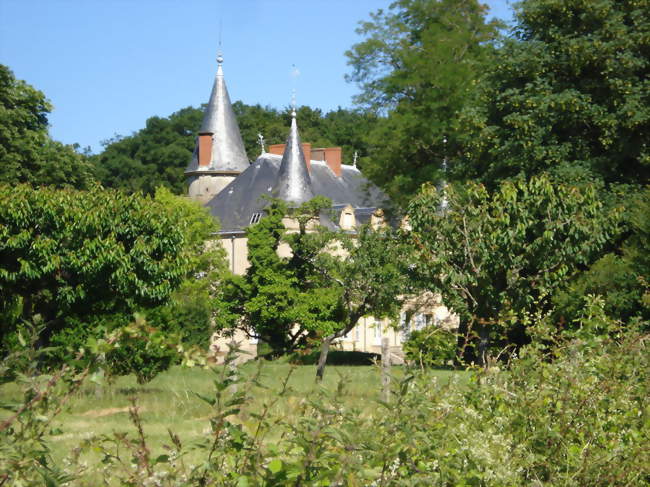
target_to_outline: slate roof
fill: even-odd
[[[282,156],[264,153],[207,204],[212,214],[220,220],[222,233],[240,232],[250,225],[252,216],[256,213],[261,213],[268,204],[266,197],[272,197],[273,191],[277,184]],[[386,208],[389,199],[380,189],[370,183],[355,167],[343,164],[341,177],[337,177],[324,161],[311,161],[311,190],[314,195],[322,195],[331,199],[334,211],[338,213],[349,204],[355,209],[355,215],[359,222],[367,222],[375,208]],[[338,218],[332,218],[337,222]]]

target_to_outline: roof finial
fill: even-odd
[[[446,135],[443,135],[443,163],[442,165],[443,171],[446,175],[447,169],[447,144],[448,140]]]
[[[358,153],[359,152],[355,151],[353,159],[353,167],[356,168],[357,166]]]
[[[292,91],[291,105],[292,107],[292,114],[291,112],[292,118],[296,118],[296,91],[294,88]]]
[[[258,141],[261,148],[261,154],[263,154],[266,152],[265,149],[265,140],[262,134],[260,133],[258,133]]]
[[[446,135],[443,135],[443,163],[442,161],[443,178],[441,182],[440,189],[442,193],[442,198],[440,204],[440,210],[443,214],[447,211],[449,203],[446,192],[447,183],[446,179],[447,173],[447,144],[448,140]]]

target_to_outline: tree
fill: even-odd
[[[646,188],[644,192],[633,197],[624,220],[630,227],[619,249],[607,253],[594,262],[592,266],[579,276],[564,290],[554,297],[554,303],[557,307],[560,316],[570,322],[580,318],[582,300],[587,295],[598,295],[602,296],[604,311],[615,319],[627,322],[635,318],[650,321],[650,283],[647,278],[650,274],[650,188]]]
[[[106,187],[117,188],[132,192],[139,191],[152,195],[159,186],[163,186],[177,194],[185,193],[185,178],[183,171],[191,160],[198,129],[201,123],[202,111],[196,108],[188,107],[175,112],[168,117],[152,117],[147,120],[145,128],[128,137],[116,137],[105,142],[104,152],[92,157],[97,179]]]
[[[53,140],[49,137],[47,117],[52,107],[43,93],[21,80],[17,80],[11,70],[6,66],[0,64],[0,182],[13,184],[26,182],[38,185],[44,184],[59,187],[86,188],[92,179],[89,165],[83,156],[72,147]]]
[[[353,236],[340,232],[330,231],[318,226],[319,217],[331,204],[326,198],[318,197],[296,209],[289,209],[282,201],[274,201],[267,209],[267,215],[257,224],[247,229],[250,266],[244,276],[233,276],[225,282],[221,299],[223,309],[219,316],[222,329],[240,327],[270,346],[274,356],[287,353],[312,340],[321,340],[322,349],[317,372],[318,379],[322,378],[329,348],[333,341],[349,333],[362,317],[372,315],[376,318],[396,316],[409,288],[404,269],[404,252],[394,232],[389,227],[376,230],[364,226]],[[293,222],[289,231],[284,227],[287,221]]]
[[[115,321],[117,315],[128,316],[134,311],[164,303],[187,275],[189,259],[183,251],[184,237],[181,225],[163,205],[148,198],[95,187],[89,191],[61,190],[46,187],[35,189],[27,185],[0,185],[0,310],[4,323],[0,337],[4,347],[20,319],[30,322],[38,319],[46,327],[40,339],[42,345],[48,344],[56,333],[70,333],[75,328],[86,335],[91,325]]]
[[[414,290],[413,283],[409,278],[407,256],[410,250],[399,237],[397,233],[389,227],[375,229],[367,225],[358,229],[356,235],[337,233],[331,236],[331,240],[342,252],[319,252],[318,254],[306,255],[296,251],[296,258],[301,261],[310,263],[314,273],[335,290],[338,298],[337,312],[333,317],[333,327],[321,330],[320,336],[322,340],[321,351],[317,368],[317,379],[322,380],[329,350],[333,341],[347,335],[364,316],[372,316],[376,319],[397,317],[404,301]]]
[[[647,142],[650,138],[650,39],[647,34],[650,23],[648,13],[650,5],[647,0],[602,0],[596,1],[524,0],[517,4],[515,38],[504,42],[495,61],[481,81],[476,98],[465,111],[463,118],[466,150],[461,164],[457,168],[457,177],[477,178],[493,188],[502,180],[520,175],[527,177],[549,170],[561,180],[585,180],[596,179],[611,183],[647,184],[650,173],[650,154]]]
[[[546,313],[552,310],[552,298],[593,259],[616,230],[617,212],[605,213],[593,186],[583,188],[567,185],[555,185],[548,177],[540,176],[528,180],[505,181],[493,193],[477,183],[448,186],[442,192],[429,185],[410,203],[409,215],[412,226],[411,237],[417,250],[421,277],[442,295],[443,302],[460,317],[459,350],[466,361],[484,364],[489,345],[520,347],[529,341],[525,326],[526,321],[533,313]]]
[[[289,210],[283,202],[275,199],[266,209],[266,216],[257,224],[247,228],[249,268],[243,276],[231,276],[222,287],[220,299],[222,310],[218,315],[219,326],[224,329],[242,328],[271,348],[269,355],[276,356],[290,352],[304,343],[308,337],[314,338],[319,329],[333,325],[331,317],[338,302],[335,289],[328,286],[316,287],[312,270],[296,260],[294,247],[290,257],[281,257],[277,251],[286,241],[287,234],[283,221]],[[299,234],[305,237],[308,225],[312,228],[322,209],[330,202],[321,196],[295,210],[293,214],[297,216],[299,223]],[[321,251],[326,244],[324,237],[317,243],[312,239],[302,241],[301,251],[307,253],[307,245],[311,246],[310,252]]]
[[[184,235],[183,254],[188,263],[186,273],[178,288],[172,293],[168,302],[155,308],[142,310],[148,322],[156,328],[169,333],[177,333],[182,343],[188,346],[197,346],[205,350],[209,347],[214,328],[213,320],[216,312],[215,296],[227,270],[227,265],[224,247],[213,242],[214,236],[219,230],[218,223],[205,207],[186,197],[174,195],[167,188],[161,187],[156,190],[154,200],[164,206]]]
[[[391,5],[389,13],[381,10],[371,14],[371,21],[362,23],[357,32],[367,38],[346,53],[353,72],[346,79],[359,83],[362,91],[356,98],[357,103],[384,114],[366,140],[372,148],[368,157],[361,160],[361,166],[368,177],[387,191],[396,203],[404,204],[423,182],[442,180],[441,165],[446,155],[462,154],[461,135],[457,126],[458,115],[465,105],[478,77],[490,58],[493,50],[492,42],[497,36],[499,24],[495,22],[485,23],[486,9],[475,0],[398,0]]]

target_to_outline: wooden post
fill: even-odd
[[[390,401],[390,371],[391,363],[390,356],[389,341],[388,337],[383,337],[381,347],[381,365],[382,399],[385,403]]]
[[[228,364],[230,371],[230,373],[236,380],[237,376],[237,363],[236,365],[237,356],[233,353],[232,359]],[[229,345],[230,350],[234,350],[238,349],[239,343],[234,340],[232,340]],[[230,385],[230,391],[233,395],[237,393],[237,384],[235,383]]]

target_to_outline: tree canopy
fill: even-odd
[[[423,182],[441,180],[441,164],[446,155],[458,155],[463,151],[458,123],[459,113],[466,105],[478,77],[489,61],[494,50],[492,42],[497,36],[499,23],[486,21],[486,9],[475,0],[399,0],[392,4],[388,13],[381,10],[371,14],[371,21],[362,22],[357,32],[366,38],[355,45],[346,53],[353,72],[346,79],[360,84],[361,92],[356,98],[357,103],[384,115],[367,137],[371,150],[361,165],[365,174],[382,187],[399,203],[405,204]]]
[[[464,113],[466,144],[465,158],[458,168],[458,177],[477,178],[493,186],[503,179],[519,175],[529,176],[550,170],[562,179],[598,179],[608,182],[647,184],[650,174],[650,155],[647,142],[650,138],[650,70],[649,3],[645,0],[601,0],[597,1],[523,0],[517,4],[515,37],[505,41],[492,65],[480,83],[476,98]]]
[[[354,235],[327,230],[319,226],[320,214],[331,206],[329,200],[318,196],[299,208],[290,210],[282,201],[274,201],[267,209],[267,215],[256,224],[247,229],[249,267],[243,276],[231,276],[222,288],[221,300],[223,309],[218,318],[223,329],[243,328],[269,346],[275,355],[289,352],[313,339],[323,340],[323,358],[318,370],[321,377],[330,343],[349,333],[362,317],[371,315],[377,318],[396,316],[409,288],[401,244],[392,230],[386,226],[375,230],[364,226]],[[287,219],[293,221],[289,230],[284,227]]]
[[[552,308],[552,298],[592,261],[615,231],[618,220],[617,212],[606,213],[593,187],[580,188],[575,186],[554,184],[548,177],[540,176],[529,180],[505,181],[493,193],[478,183],[452,185],[440,191],[429,185],[413,200],[409,208],[409,220],[412,225],[411,237],[419,259],[418,267],[424,281],[443,297],[443,302],[457,314],[461,321],[460,334],[465,337],[480,336],[480,350],[474,350],[475,340],[466,338],[465,360],[482,363],[489,344],[522,346],[528,339],[524,325],[534,313],[548,313]]]
[[[141,307],[148,307],[164,303],[186,275],[188,268],[188,256],[183,252],[184,236],[178,221],[160,204],[148,198],[109,190],[81,191],[68,189],[63,191],[47,187],[35,189],[27,185],[0,185],[0,311],[7,326],[3,326],[3,336],[11,331],[10,323],[16,323],[22,318],[31,323],[37,315],[46,327],[44,343],[70,320],[96,319],[118,313],[130,313]]]
[[[48,133],[48,115],[53,108],[44,94],[24,81],[16,79],[12,71],[6,66],[0,64],[0,183],[30,183],[38,185],[50,185],[58,187],[86,188],[92,179],[89,165],[84,156],[76,152],[74,147],[52,140]]]

